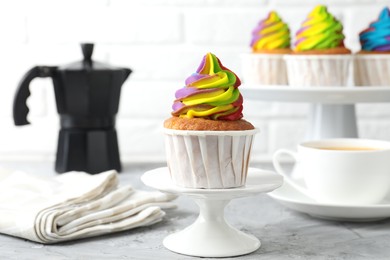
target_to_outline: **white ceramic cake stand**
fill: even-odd
[[[353,138],[358,136],[355,108],[355,103],[363,103],[390,102],[390,87],[384,86],[379,87],[371,86],[341,87],[337,86],[319,87],[268,86],[252,85],[244,85],[241,89],[245,99],[249,99],[265,101],[294,102],[306,102],[311,104],[307,127],[306,140],[348,137]]]
[[[186,255],[205,257],[225,257],[242,255],[250,253],[258,249],[262,243],[255,237],[238,230],[227,223],[224,216],[224,210],[226,206],[232,199],[249,196],[265,192],[269,192],[281,186],[283,181],[282,177],[274,172],[251,168],[248,170],[247,184],[243,187],[227,189],[195,189],[178,187],[171,182],[168,168],[164,167],[146,172],[141,178],[145,185],[149,186],[164,192],[185,195],[195,200],[199,207],[200,213],[197,219],[193,224],[181,231],[170,235],[164,239],[163,244],[166,248],[174,252]]]

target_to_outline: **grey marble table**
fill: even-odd
[[[259,238],[262,243],[261,248],[251,254],[231,259],[390,259],[390,220],[366,223],[336,222],[316,219],[304,214],[292,211],[280,205],[265,194],[260,194],[256,196],[233,200],[226,208],[226,218],[229,223],[243,231]],[[0,259],[174,259],[197,259],[192,257],[176,254],[164,248],[162,241],[164,237],[193,223],[199,211],[196,205],[191,199],[180,196],[177,200],[178,209],[168,211],[164,221],[149,227],[139,228],[109,235],[52,245],[44,245],[13,237],[0,234]],[[143,185],[139,178],[145,171],[165,165],[159,164],[125,164],[123,171],[120,175],[120,183],[131,183],[136,189],[150,189]],[[18,169],[45,176],[55,175],[52,162],[0,162],[1,166]],[[251,166],[270,169],[270,165],[261,165],[255,164]]]

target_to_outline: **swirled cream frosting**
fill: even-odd
[[[202,118],[216,120],[238,120],[242,118],[243,100],[238,87],[241,83],[237,75],[222,65],[219,59],[213,53],[207,53],[203,58],[201,63],[196,72],[186,79],[184,87],[175,92],[176,99],[172,107],[173,111],[172,116],[190,118]]]
[[[260,21],[256,27],[252,32],[252,39],[250,45],[254,53],[255,52],[265,50],[286,49],[290,47],[290,31],[286,23],[284,23],[280,17],[275,11],[271,11],[266,18]]]
[[[301,27],[296,34],[295,51],[322,50],[334,48],[339,47],[343,47],[344,45],[343,41],[345,37],[342,31],[343,27],[341,23],[331,14],[328,11],[326,7],[322,5],[318,5],[311,11],[306,20],[302,23]]]

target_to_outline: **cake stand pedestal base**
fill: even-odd
[[[306,140],[310,140],[330,138],[358,138],[357,123],[355,109],[355,104],[326,104],[318,103],[316,104],[311,104],[306,137]]]
[[[224,208],[230,202],[227,200],[210,200],[206,198],[204,199],[194,199],[200,209],[200,213],[197,219],[193,224],[181,231],[168,236],[164,239],[163,244],[166,248],[174,252],[187,255],[206,257],[224,257],[244,255],[252,252],[258,249],[262,243],[256,237],[244,233],[231,226],[225,221],[224,214]]]

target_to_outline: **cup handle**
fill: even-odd
[[[284,177],[284,180],[291,186],[300,192],[307,196],[311,198],[312,196],[308,190],[304,187],[296,183],[294,179],[288,174],[286,173],[280,164],[279,160],[280,156],[284,155],[288,155],[292,157],[294,159],[295,163],[299,161],[297,153],[286,149],[279,149],[274,153],[273,158],[273,165],[277,172]]]

